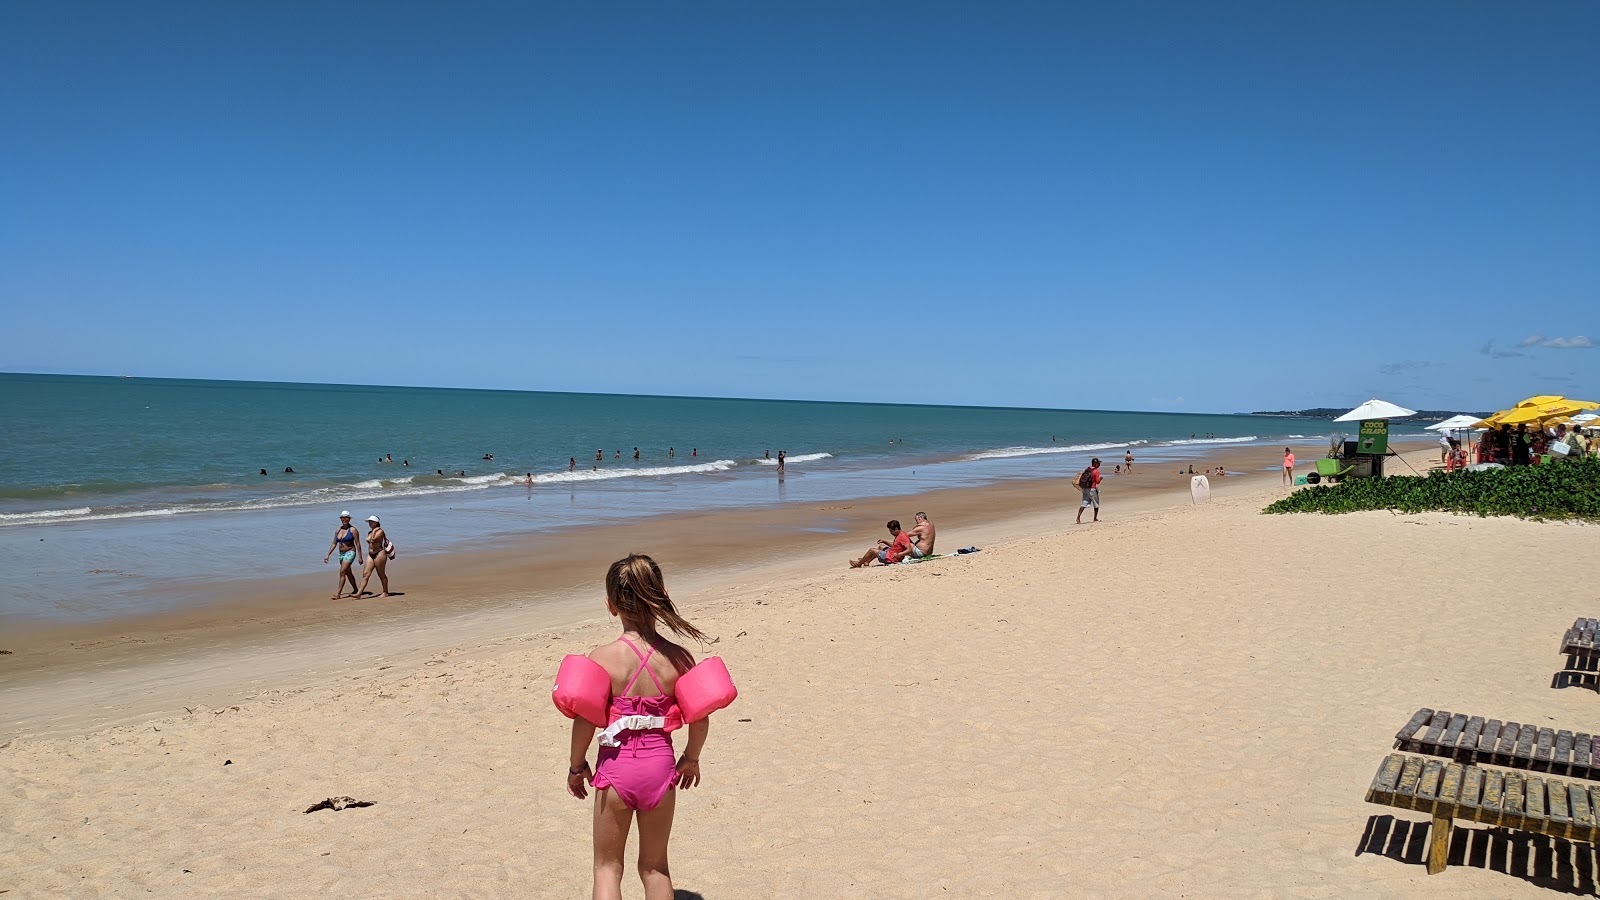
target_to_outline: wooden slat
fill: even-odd
[[[1473,716],[1468,721],[1456,745],[1456,758],[1465,761],[1472,761],[1479,736],[1485,723],[1483,717]]]
[[[1416,787],[1416,796],[1419,800],[1426,801],[1431,807],[1431,802],[1439,798],[1438,797],[1443,764],[1439,759],[1429,759],[1424,764],[1421,775]]]
[[[1567,785],[1561,781],[1552,779],[1547,783],[1548,793],[1547,813],[1552,822],[1562,825],[1568,825],[1572,822],[1568,810],[1568,796]]]
[[[1468,720],[1468,715],[1458,713],[1452,716],[1440,741],[1441,748],[1447,755],[1455,746]]]
[[[1588,793],[1584,786],[1572,782],[1568,787],[1568,799],[1573,824],[1581,828],[1593,829],[1595,824],[1593,809]]]
[[[1505,776],[1505,785],[1501,809],[1502,813],[1501,822],[1513,827],[1522,821],[1524,810],[1524,787],[1522,775],[1515,772],[1507,772]]]
[[[1369,790],[1368,801],[1372,802],[1375,798],[1392,798],[1395,792],[1397,782],[1407,757],[1395,752],[1387,756],[1380,765]]]
[[[1587,791],[1589,795],[1589,805],[1592,815],[1596,820],[1594,827],[1600,828],[1600,785],[1588,786]]]
[[[1421,771],[1423,762],[1421,757],[1406,757],[1400,777],[1396,785],[1395,792],[1397,796],[1411,797],[1415,795],[1418,781]]]
[[[1488,769],[1485,773],[1485,786],[1479,805],[1484,814],[1484,821],[1497,821],[1504,805],[1504,775],[1498,771]]]
[[[1544,783],[1543,779],[1536,775],[1529,775],[1526,779],[1524,816],[1529,819],[1542,820],[1548,818],[1546,809]]]
[[[1451,762],[1445,765],[1439,787],[1436,810],[1448,808],[1452,811],[1458,805],[1463,777],[1463,768],[1459,763]]]
[[[1591,746],[1592,736],[1585,733],[1579,733],[1574,737],[1573,758],[1573,765],[1582,769],[1588,769],[1591,765]]]
[[[1492,759],[1502,725],[1501,721],[1497,719],[1491,719],[1485,725],[1482,733],[1479,738],[1477,749],[1478,754],[1486,761]]]
[[[1551,762],[1555,736],[1553,729],[1540,727],[1537,731],[1535,743],[1533,750],[1533,761],[1542,764],[1543,769],[1548,770]]]
[[[1514,757],[1515,744],[1520,732],[1520,726],[1514,722],[1507,722],[1502,728],[1499,738],[1499,742],[1494,755],[1497,760],[1508,762]]]
[[[1423,744],[1436,747],[1450,719],[1450,713],[1446,711],[1437,711],[1431,719],[1425,736],[1420,739]]]
[[[1567,730],[1561,730],[1556,733],[1553,762],[1558,769],[1565,772],[1570,770],[1574,737],[1572,732]]]
[[[1523,724],[1516,742],[1514,753],[1515,757],[1525,763],[1531,760],[1535,741],[1537,737],[1538,730],[1536,726],[1529,724]]]
[[[1414,751],[1418,749],[1413,740],[1415,733],[1431,720],[1435,711],[1426,707],[1417,711],[1395,736],[1396,744],[1396,749]]]
[[[1484,770],[1473,765],[1466,768],[1463,778],[1461,790],[1458,799],[1459,804],[1463,809],[1475,811],[1479,809],[1483,789],[1484,777]]]

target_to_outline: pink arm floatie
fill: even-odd
[[[585,656],[567,655],[561,663],[552,692],[552,699],[556,707],[569,719],[580,717],[602,729],[608,725],[611,684],[610,676],[602,666]]]
[[[679,677],[673,691],[684,721],[688,723],[697,721],[731,704],[739,696],[724,662],[718,657],[708,657]]]

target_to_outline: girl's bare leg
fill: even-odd
[[[669,790],[655,809],[638,812],[640,839],[637,869],[643,885],[646,900],[673,900],[674,892],[669,869],[668,848],[675,807],[676,790]]]
[[[608,788],[595,790],[593,829],[593,884],[592,897],[596,900],[620,900],[624,855],[633,812],[617,796],[615,791]]]

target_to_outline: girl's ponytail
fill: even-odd
[[[606,578],[607,597],[627,618],[653,626],[659,621],[676,633],[703,643],[707,636],[679,614],[667,593],[660,567],[651,557],[641,554],[631,554],[609,566]]]

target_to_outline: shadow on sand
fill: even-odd
[[[1526,881],[1536,886],[1566,893],[1592,895],[1596,892],[1597,876],[1600,866],[1595,847],[1585,843],[1496,827],[1469,828],[1458,822],[1453,829],[1447,866],[1489,870]],[[1388,815],[1373,815],[1369,819],[1355,855],[1376,854],[1407,864],[1425,867],[1431,822],[1414,822]],[[1481,887],[1484,896],[1493,891],[1493,885],[1486,884]]]
[[[1552,681],[1552,688],[1559,689],[1576,686],[1600,691],[1600,657],[1590,656],[1580,656],[1568,654],[1565,669],[1555,674]]]

